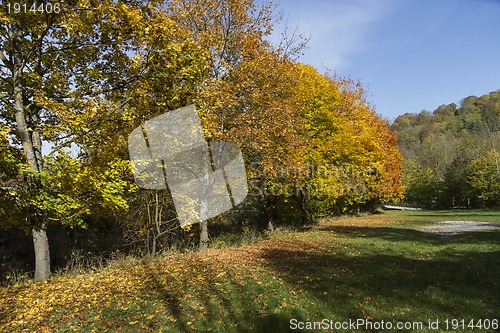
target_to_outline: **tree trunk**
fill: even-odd
[[[274,227],[273,222],[272,220],[268,220],[267,229],[269,231],[274,231]]]
[[[300,201],[300,206],[301,222],[304,227],[309,221],[307,214],[306,203],[307,197],[306,199],[305,189],[302,187],[301,186],[299,194],[300,193],[299,199]]]
[[[49,244],[47,234],[47,226],[45,222],[40,222],[33,226],[32,230],[33,240],[35,255],[35,273],[34,278],[36,281],[40,281],[47,280],[50,276],[50,257]]]
[[[41,156],[41,143],[39,133],[28,128],[26,109],[24,102],[23,69],[23,59],[21,50],[22,36],[22,30],[14,24],[9,34],[12,39],[13,51],[13,63],[12,72],[14,99],[15,116],[17,129],[23,148],[26,159],[32,171],[36,172],[42,169],[41,159],[37,159],[37,155],[34,143],[39,152],[38,156]],[[47,225],[41,216],[36,217],[36,213],[31,213],[30,220],[32,224],[32,234],[34,246],[35,258],[35,280],[47,280],[50,276],[50,255],[47,231]],[[33,133],[35,133],[35,142],[33,142]]]
[[[277,199],[276,197],[272,195],[268,195],[263,198],[263,201],[265,213],[267,221],[267,230],[270,231],[274,231],[275,227],[274,226],[274,219],[276,204]]]
[[[152,248],[150,256],[152,257],[155,257],[156,255],[157,239],[157,238],[153,233]]]
[[[209,243],[208,234],[208,222],[205,220],[200,223],[200,233],[199,246],[199,250],[202,251],[208,249],[208,241]]]

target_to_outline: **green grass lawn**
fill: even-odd
[[[290,323],[322,321],[331,325],[364,320],[372,324],[406,322],[439,322],[439,329],[404,329],[399,332],[499,332],[500,329],[479,327],[467,328],[468,323],[493,325],[500,319],[500,232],[471,233],[447,238],[431,236],[419,230],[425,225],[446,220],[500,222],[500,211],[393,211],[381,214],[331,219],[303,232],[277,232],[254,245],[187,254],[173,254],[155,259],[123,263],[94,274],[75,276],[57,277],[48,282],[23,284],[0,289],[0,332],[36,331],[41,332],[68,332],[72,331],[95,332],[149,332],[266,332],[309,331],[290,328]],[[328,328],[319,331],[359,332],[398,331],[352,326],[345,329]]]

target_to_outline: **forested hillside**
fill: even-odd
[[[293,60],[301,50],[303,41],[297,35],[273,46],[266,40],[278,18],[272,3],[244,0],[90,1],[64,1],[50,11],[13,10],[4,1],[0,17],[0,221],[1,280],[12,270],[34,270],[36,279],[47,279],[52,271],[71,260],[81,262],[120,252],[153,255],[166,249],[209,245],[211,230],[231,230],[242,233],[274,228],[276,224],[301,225],[312,222],[317,216],[366,208],[402,197],[400,156],[389,123],[378,116],[366,100],[361,84],[328,73],[324,74]],[[126,140],[131,131],[153,117],[190,104],[195,104],[208,141],[228,141],[236,143],[243,152],[250,191],[245,201],[235,209],[204,224],[181,230],[169,190],[146,190],[138,188],[133,180]],[[475,163],[490,163],[490,154]],[[29,243],[21,231],[33,238]]]
[[[431,113],[425,110],[416,115],[408,113],[398,117],[392,125],[392,129],[397,132],[399,139],[399,147],[404,159],[404,182],[406,189],[406,201],[412,205],[443,208],[456,207],[499,207],[500,200],[500,89],[480,97],[472,96],[463,99],[459,105],[454,104],[442,105]]]

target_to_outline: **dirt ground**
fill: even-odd
[[[496,223],[483,222],[463,221],[444,221],[438,223],[434,225],[424,227],[422,230],[429,233],[448,236],[455,235],[467,232],[480,232],[500,230],[500,224]]]

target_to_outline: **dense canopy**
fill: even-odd
[[[96,1],[63,1],[58,11],[30,11],[8,12],[4,1],[0,19],[0,226],[20,228],[33,235],[35,247],[35,279],[46,279],[50,273],[49,238],[51,225],[64,227],[65,231],[102,225],[122,230],[123,244],[142,244],[142,251],[153,253],[189,236],[178,225],[169,191],[140,190],[133,182],[126,142],[128,134],[146,120],[179,107],[196,104],[207,140],[231,140],[243,150],[251,192],[239,210],[216,219],[215,223],[239,223],[247,220],[251,226],[273,228],[274,223],[307,223],[319,215],[373,207],[380,203],[400,198],[402,194],[400,156],[396,146],[396,137],[368,102],[360,84],[331,74],[322,74],[313,68],[293,61],[302,40],[286,40],[274,47],[266,39],[278,17],[272,4],[248,0]],[[494,160],[496,152],[492,151],[482,159],[473,159],[476,167]],[[194,229],[201,235],[200,245],[206,244],[208,235],[205,224]],[[475,182],[481,187],[482,176],[477,175]],[[289,212],[297,214],[295,219],[287,218]]]

